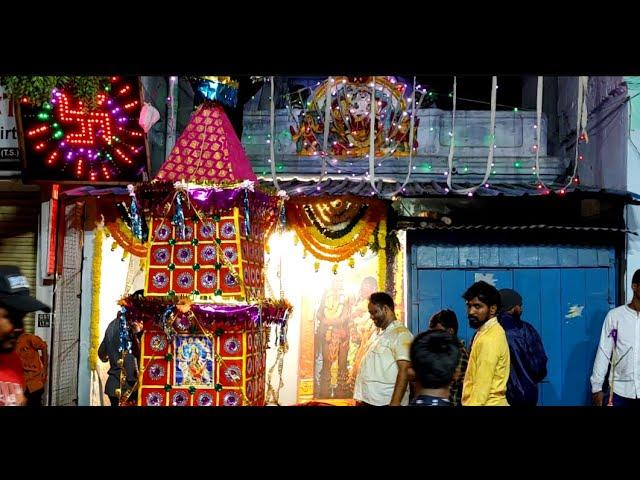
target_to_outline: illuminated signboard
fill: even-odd
[[[137,78],[111,77],[108,87],[97,95],[95,108],[89,109],[68,92],[58,89],[53,90],[49,101],[37,106],[20,101],[19,127],[24,178],[28,181],[38,181],[86,183],[109,183],[143,181],[143,172],[148,171],[148,161],[146,137],[138,122],[141,106],[140,92]]]

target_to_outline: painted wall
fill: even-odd
[[[92,282],[94,247],[94,232],[85,232],[84,266],[82,274],[82,302],[80,344],[79,383],[79,405],[101,405],[100,398],[106,381],[109,364],[98,360],[97,367],[101,382],[95,377],[90,374],[88,357],[90,345],[91,308],[93,295]],[[102,245],[101,282],[99,302],[100,308],[99,333],[99,341],[101,342],[108,324],[114,319],[119,308],[117,302],[125,293],[132,292],[141,287],[142,274],[136,276],[132,285],[127,289],[127,275],[131,262],[137,263],[134,258],[128,256],[122,261],[124,251],[119,247],[112,251],[113,240],[105,237]],[[109,405],[108,397],[103,397],[104,405]]]
[[[640,94],[640,77],[625,77],[628,87],[628,92],[630,97],[629,120],[630,125],[627,143],[627,161],[626,170],[627,180],[626,189],[636,193],[640,192]],[[640,268],[640,236],[627,234],[627,258],[625,282],[626,296],[627,301],[632,298],[631,281],[634,272]],[[627,228],[640,234],[640,206],[634,206],[628,205],[626,209]]]
[[[627,88],[622,76],[589,76],[587,99],[588,118],[587,127],[589,142],[580,145],[580,152],[585,159],[578,164],[578,173],[581,185],[622,190],[626,188],[627,167],[626,162],[628,123],[626,102]],[[572,168],[574,155],[573,144],[575,138],[577,99],[577,76],[571,77],[558,77],[558,106],[560,145],[558,156],[564,157],[567,168]]]

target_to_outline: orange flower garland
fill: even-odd
[[[348,259],[357,252],[364,249],[376,240],[373,236],[374,232],[380,221],[386,218],[387,208],[385,202],[375,199],[348,195],[339,197],[325,196],[317,198],[295,197],[289,200],[287,206],[287,219],[296,232],[305,249],[318,259],[335,263]]]
[[[125,223],[120,219],[115,220],[117,221],[107,223],[106,227],[109,233],[117,244],[123,248],[127,252],[138,257],[146,258],[147,254],[148,244],[144,244],[134,237],[131,231]]]

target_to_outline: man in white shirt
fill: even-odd
[[[610,310],[606,316],[603,326],[599,345],[594,364],[591,380],[594,406],[602,406],[605,399],[601,388],[610,363],[609,380],[611,384],[612,396],[607,403],[614,406],[631,406],[640,405],[640,340],[640,269],[634,273],[632,280],[633,297],[630,303]]]
[[[355,382],[354,398],[359,405],[372,406],[382,406],[387,405],[394,406],[407,405],[409,400],[408,383],[408,372],[410,364],[410,357],[409,352],[413,336],[409,330],[396,318],[394,310],[394,303],[391,297],[383,292],[377,292],[370,296],[368,307],[369,313],[378,331],[371,336]]]

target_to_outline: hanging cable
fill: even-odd
[[[271,85],[270,89],[271,93],[270,102],[270,157],[271,170],[274,186],[279,191],[279,186],[276,174],[275,155],[275,97],[274,76],[270,76],[270,81]]]
[[[325,109],[324,118],[330,118],[329,126],[325,120],[323,145],[313,152],[321,156],[321,170],[319,178],[313,180],[318,183],[322,182],[328,174],[329,169],[337,170],[339,175],[345,174],[367,178],[368,169],[364,172],[351,170],[342,163],[337,164],[337,159],[333,158],[329,163],[327,159],[331,157],[331,146],[329,142],[329,137],[333,120],[333,105],[330,100],[334,95],[338,96],[337,106],[335,110],[340,117],[339,120],[347,124],[347,130],[350,130],[349,116],[343,111],[344,105],[348,101],[343,90],[339,88],[337,84],[346,82],[345,78],[331,76],[326,80],[325,101]],[[387,152],[374,152],[374,161],[380,166],[383,161],[394,156],[399,147],[410,135],[410,128],[394,140],[394,145]],[[408,103],[413,103],[413,108],[418,111],[427,95],[426,89],[421,90],[419,85],[415,88],[416,79],[414,79],[414,90],[421,94],[418,102],[414,92],[412,98],[408,99]],[[304,128],[293,115],[293,107],[291,103],[290,96],[285,94],[283,96],[288,114],[291,121],[297,131]],[[312,110],[301,110],[307,113],[316,112],[315,116],[318,120],[322,118],[319,114],[319,108]],[[407,114],[406,110],[399,113],[400,117]],[[376,119],[377,121],[381,111],[376,111]],[[415,118],[414,121],[414,139],[416,134],[415,129]],[[378,101],[375,106],[378,107]]]
[[[409,139],[409,150],[408,171],[406,177],[404,181],[399,188],[390,194],[389,196],[394,196],[403,190],[407,184],[410,178],[412,172],[413,166],[413,153],[414,149],[413,147],[415,124],[415,115],[418,108],[416,104],[415,94],[416,90],[416,78],[414,75],[413,80],[413,86],[411,100],[412,109],[410,122]],[[424,96],[420,99],[424,98]]]
[[[486,183],[490,175],[493,164],[493,160],[495,145],[496,108],[497,88],[497,76],[492,76],[491,104],[490,123],[490,141],[489,152],[486,167],[485,174],[481,183],[475,186],[461,189],[455,189],[452,185],[453,157],[455,138],[455,116],[456,110],[457,80],[454,75],[453,100],[451,141],[448,158],[447,186],[451,192],[472,195],[475,191]]]
[[[456,115],[457,93],[457,78],[458,77],[454,76],[453,84],[452,101],[452,114],[450,138],[450,144],[448,156],[447,184],[450,189],[451,185],[450,179],[452,174],[453,166],[453,158],[455,146],[455,123]]]
[[[322,160],[321,175],[318,183],[322,182],[326,174],[326,158],[328,154],[328,144],[331,119],[331,95],[332,85],[334,81],[333,77],[329,76],[326,83],[325,100],[324,126],[323,137],[323,149],[321,153]]]
[[[369,179],[374,193],[379,193],[379,192],[375,184],[375,131],[376,109],[375,90],[376,76],[372,76],[372,85],[370,114],[369,151]]]
[[[586,101],[588,86],[588,76],[578,76],[578,93],[576,123],[576,139],[574,157],[574,166],[572,174],[565,186],[560,189],[558,193],[563,194],[568,187],[572,185],[576,176],[579,159],[579,143],[582,136],[585,142],[588,142],[588,137],[586,132],[586,128],[588,116]]]
[[[539,183],[538,188],[544,188],[546,193],[549,189],[545,183],[541,180],[540,173],[539,156],[540,146],[542,109],[543,93],[543,76],[538,76],[537,85],[536,114],[536,128],[535,161],[536,175]]]

